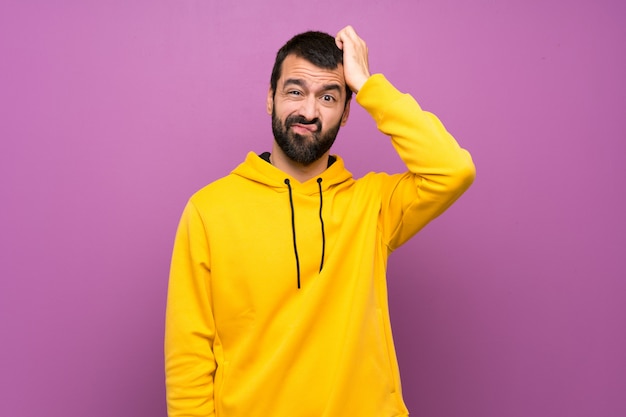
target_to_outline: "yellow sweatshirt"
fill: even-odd
[[[470,155],[458,145],[436,117],[422,110],[411,96],[398,92],[381,74],[371,76],[355,98],[371,115],[382,133],[387,134],[409,170],[402,174],[371,173],[355,181],[339,157],[318,177],[301,184],[251,152],[231,174],[203,188],[191,197],[184,211],[175,240],[170,276],[166,321],[165,353],[168,412],[170,417],[393,417],[409,415],[401,395],[400,379],[389,320],[385,274],[388,255],[449,206],[471,185],[475,171]]]

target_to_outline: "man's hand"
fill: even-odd
[[[336,44],[343,52],[343,64],[345,81],[350,89],[356,94],[365,82],[370,76],[368,58],[368,49],[364,40],[359,37],[354,29],[350,26],[347,26],[338,32],[335,38]]]

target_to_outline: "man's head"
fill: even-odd
[[[343,52],[336,46],[334,37],[320,32],[307,32],[296,36],[286,43],[278,52],[272,74],[267,100],[267,110],[272,116],[272,127],[275,139],[283,153],[294,162],[304,165],[309,165],[324,156],[333,144],[340,127],[346,122],[349,111],[349,103],[352,93],[346,84],[343,69]]]

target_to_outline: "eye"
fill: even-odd
[[[300,96],[301,94],[301,92],[297,90],[290,90],[286,93],[289,95]]]
[[[326,102],[334,102],[335,100],[334,96],[327,94],[326,94],[322,96],[322,100]]]

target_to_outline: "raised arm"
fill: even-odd
[[[356,100],[374,119],[380,131],[391,138],[392,144],[407,167],[408,173],[388,177],[381,189],[382,199],[381,215],[385,239],[390,250],[397,248],[433,219],[445,211],[474,182],[475,168],[469,153],[460,146],[435,115],[423,110],[411,95],[401,93],[381,74],[370,75],[367,46],[350,25],[337,34],[336,43],[344,52],[344,71],[346,82],[353,91],[357,93]]]

